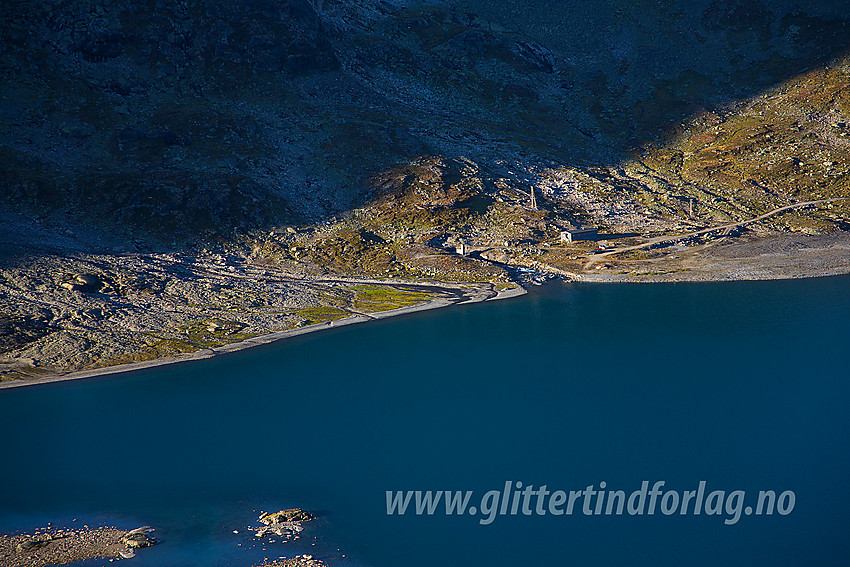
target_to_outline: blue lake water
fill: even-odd
[[[632,285],[550,284],[514,300],[460,306],[318,333],[207,360],[152,369],[120,376],[0,391],[0,423],[5,439],[0,477],[0,530],[25,529],[46,523],[155,525],[163,544],[140,553],[131,563],[140,566],[250,566],[268,558],[308,552],[334,565],[399,566],[537,564],[599,566],[628,565],[850,565],[850,411],[850,361],[850,276],[791,281]],[[742,515],[735,525],[725,525],[729,515],[583,515],[579,503],[571,515],[504,515],[483,526],[480,515],[387,515],[385,490],[474,490],[471,505],[509,481],[569,491],[606,481],[608,489],[632,493],[644,480],[683,492],[706,480],[707,490],[745,490],[749,505],[759,490],[794,491],[794,508],[786,515]],[[296,543],[257,545],[245,528],[262,511],[299,506],[319,514]]]

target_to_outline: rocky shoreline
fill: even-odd
[[[376,312],[344,312],[344,317],[306,325],[277,330],[250,336],[229,342],[225,339],[221,344],[174,355],[63,373],[49,371],[30,374],[20,378],[0,380],[0,389],[114,374],[180,362],[202,359],[309,333],[401,315],[439,308],[455,304],[504,299],[524,294],[525,290],[519,285],[506,286],[499,289],[487,283],[458,285],[449,283],[425,284],[419,282],[379,281],[350,278],[338,278],[333,281],[340,285],[363,284],[378,284],[393,289],[414,287],[419,290],[427,290],[429,298],[414,304]],[[0,358],[0,371],[19,369],[33,363],[26,359],[9,357],[4,361]]]
[[[617,255],[606,257],[585,273],[577,277],[578,281],[595,282],[624,282],[647,283],[793,279],[842,275],[850,273],[850,233],[840,232],[828,235],[788,235],[784,236],[739,238],[699,245],[673,245],[664,249],[625,258]]]
[[[128,559],[135,556],[136,550],[154,545],[157,541],[150,535],[154,530],[147,526],[128,531],[120,530],[114,527],[83,528],[79,529],[59,528],[48,526],[28,534],[0,535],[0,565],[7,567],[43,567],[51,565],[62,565],[78,561],[97,558],[115,559],[122,558]]]
[[[0,534],[0,564],[4,567],[45,567],[101,558],[113,561],[133,558],[138,550],[157,544],[157,540],[153,537],[154,529],[149,526],[144,526],[131,530],[123,530],[108,526],[93,528],[86,526],[82,528],[62,528],[49,526],[37,529],[31,533]],[[258,520],[261,526],[250,530],[256,531],[254,537],[260,540],[274,536],[279,543],[298,539],[304,523],[315,519],[312,514],[300,508],[290,508],[271,513],[261,513]],[[267,559],[259,567],[325,567],[325,563],[309,554],[299,554],[291,558]],[[269,543],[276,541],[269,538]]]
[[[461,303],[503,299],[526,293],[523,287],[553,277],[582,282],[649,282],[722,281],[816,277],[850,273],[850,233],[842,231],[824,235],[774,235],[751,234],[714,239],[707,242],[675,242],[662,248],[595,257],[588,254],[581,265],[561,267],[547,263],[551,248],[536,261],[493,265],[511,275],[515,282],[495,283],[434,282],[294,273],[231,256],[176,253],[74,255],[40,258],[5,270],[0,285],[0,311],[12,315],[0,322],[13,330],[4,337],[20,343],[8,344],[0,360],[0,388],[38,384],[112,374],[209,357],[312,332]]]

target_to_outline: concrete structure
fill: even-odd
[[[561,242],[571,242],[579,240],[588,240],[595,241],[598,236],[598,228],[583,228],[581,229],[573,229],[560,232],[560,238]]]

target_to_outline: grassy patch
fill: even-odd
[[[328,306],[313,307],[300,309],[296,313],[305,319],[304,325],[309,325],[333,321],[348,317],[350,313],[336,307]]]
[[[427,301],[434,297],[432,293],[404,290],[390,287],[365,285],[352,287],[351,290],[355,292],[353,303],[354,308],[362,311],[375,312],[385,311],[413,305]]]
[[[246,325],[234,321],[218,319],[200,321],[188,326],[182,327],[181,330],[185,333],[186,343],[200,347],[210,348],[250,338],[255,335],[240,332]]]
[[[244,340],[256,336],[256,334],[241,332],[245,325],[239,322],[221,319],[199,320],[189,325],[185,325],[178,328],[176,333],[168,336],[156,335],[147,335],[152,339],[156,339],[150,344],[134,352],[103,362],[100,366],[107,366],[152,360],[162,357],[171,356],[194,352],[204,348],[212,348]]]

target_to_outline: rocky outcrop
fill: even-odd
[[[299,508],[295,508],[291,509],[287,509],[272,513],[262,513],[259,518],[259,521],[267,525],[272,525],[284,522],[296,522],[309,521],[314,518],[310,513]]]
[[[68,276],[65,280],[61,282],[60,286],[65,289],[89,293],[101,291],[111,291],[111,287],[106,284],[101,278],[93,274],[73,274]]]
[[[287,509],[272,513],[262,512],[258,520],[265,525],[255,530],[256,537],[261,538],[267,535],[272,534],[276,535],[285,539],[298,539],[298,535],[303,529],[301,523],[312,520],[313,516],[309,513],[299,508]]]

